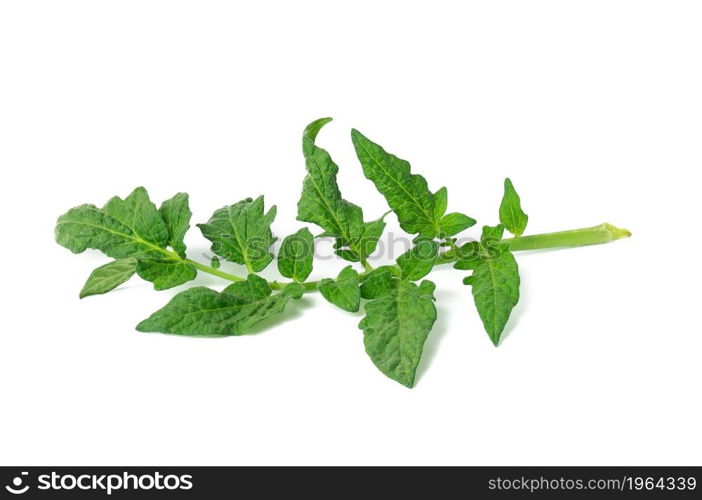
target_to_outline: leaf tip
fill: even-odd
[[[352,127],[351,132],[352,141],[355,143],[359,140],[366,139],[366,137],[357,129],[353,128]]]
[[[501,337],[504,328],[503,326],[501,330],[499,325],[494,325],[494,330],[490,331],[488,326],[486,325],[486,331],[494,347],[498,347],[500,343]]]
[[[303,141],[308,140],[314,143],[319,132],[325,125],[334,119],[331,117],[324,117],[313,121],[306,127],[303,133]]]
[[[409,389],[413,389],[414,385],[414,377],[410,380],[397,380],[400,384]]]
[[[151,323],[151,317],[141,321],[141,322],[136,325],[135,329],[140,332],[147,333],[159,331],[153,327]]]

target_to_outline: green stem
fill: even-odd
[[[632,236],[628,230],[615,227],[607,223],[596,226],[578,229],[504,239],[501,241],[509,244],[510,250],[514,251],[535,250],[562,247],[574,247],[604,243]],[[246,278],[222,271],[190,259],[181,259],[190,264],[200,271],[234,282],[244,281]],[[459,250],[455,245],[441,255],[436,265],[452,263],[457,260],[456,252]],[[318,281],[300,283],[307,292],[317,291]],[[280,290],[290,282],[271,281],[269,284],[272,290]],[[373,269],[365,260],[363,264],[365,271],[359,274],[362,277]],[[180,259],[176,253],[167,252],[171,258]]]
[[[503,239],[502,242],[508,243],[511,251],[517,251],[536,250],[552,248],[567,248],[606,243],[631,236],[629,230],[618,228],[606,222],[597,226],[563,231]],[[441,255],[438,264],[454,263],[457,259],[456,250],[452,249]]]
[[[246,281],[246,278],[221,271],[212,267],[190,259],[184,259],[183,261],[188,263],[200,271],[219,277],[232,282]],[[299,283],[302,285],[306,292],[317,290],[318,281],[310,282]],[[281,282],[273,281],[268,283],[272,290],[280,290],[290,282]]]
[[[615,227],[607,223],[603,223],[598,226],[536,235],[524,236],[517,238],[504,239],[503,242],[509,243],[510,250],[514,251],[533,250],[563,247],[575,247],[605,243],[616,240],[629,237],[631,234],[628,230]]]
[[[187,262],[200,271],[219,277],[232,282],[244,281],[246,278],[227,273],[190,259],[184,259],[184,262]]]

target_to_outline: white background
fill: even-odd
[[[702,162],[702,9],[697,1],[416,2],[156,2],[4,1],[0,7],[0,120],[2,315],[0,334],[0,464],[701,464],[702,442],[700,290],[700,169]],[[73,205],[103,202],[143,184],[158,203],[178,191],[190,191],[194,222],[204,222],[217,207],[260,194],[280,208],[273,230],[282,236],[302,226],[294,219],[304,171],[299,138],[306,123],[323,115],[336,117],[318,138],[341,166],[339,181],[345,197],[363,206],[368,219],[385,211],[385,201],[361,173],[348,135],[353,126],[412,163],[434,188],[449,186],[449,208],[495,224],[504,176],[512,177],[530,217],[529,234],[610,222],[631,229],[633,238],[603,246],[517,255],[522,274],[522,296],[501,346],[495,349],[484,332],[460,272],[448,269],[435,272],[439,318],[429,339],[416,388],[409,390],[381,375],[364,353],[358,315],[346,314],[314,296],[297,303],[285,321],[258,335],[205,340],[135,332],[134,326],[183,288],[158,293],[136,278],[116,292],[79,301],[78,292],[91,270],[108,259],[93,251],[77,257],[53,242],[54,219]],[[195,228],[187,237],[190,255],[199,258],[208,246]],[[314,279],[337,272],[344,264],[335,261],[315,270]],[[215,278],[201,277],[196,283],[221,286]]]

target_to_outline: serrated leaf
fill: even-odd
[[[352,262],[358,262],[360,259],[359,255],[357,252],[344,248],[340,248],[335,250],[336,254],[343,259]]]
[[[471,241],[460,247],[455,253],[457,259],[454,265],[454,268],[464,270],[472,270],[479,263],[481,255],[481,246],[479,241]]]
[[[475,304],[486,331],[493,344],[497,346],[513,308],[518,303],[520,280],[517,263],[507,245],[499,242],[504,230],[501,224],[494,227],[484,226],[481,241],[481,248],[478,258],[465,259],[456,263],[454,267],[460,269],[473,269],[472,275],[464,279],[464,284],[471,285]]]
[[[318,288],[324,298],[341,309],[351,312],[355,312],[359,310],[360,306],[360,295],[359,278],[358,273],[350,266],[346,266],[339,274],[336,279],[324,279],[320,281]]]
[[[482,261],[481,265],[477,266],[466,282],[471,285],[475,304],[486,331],[492,342],[497,346],[501,336],[512,310],[519,300],[519,288],[520,280],[516,261],[511,253],[507,251],[498,258]]]
[[[313,267],[314,241],[313,236],[307,228],[303,228],[293,234],[288,236],[283,240],[278,256],[278,268],[280,273],[285,277],[293,279],[300,282],[304,282],[308,277],[312,271]]]
[[[79,295],[81,299],[88,296],[102,294],[106,293],[116,288],[130,279],[136,271],[137,259],[131,258],[125,258],[123,259],[118,259],[95,269],[90,275],[82,289]]]
[[[505,228],[503,224],[499,224],[495,226],[483,226],[481,236],[481,242],[483,245],[491,241],[493,242],[497,242],[501,240],[504,234],[504,230]]]
[[[168,228],[169,234],[168,244],[181,258],[185,258],[186,246],[184,243],[184,238],[190,226],[190,221],[192,214],[189,208],[189,201],[187,193],[178,193],[171,198],[163,202],[159,211]]]
[[[425,294],[433,294],[436,288],[436,285],[431,281],[427,280],[423,280],[420,284],[418,288],[419,288],[419,292]]]
[[[264,214],[264,197],[260,196],[254,200],[248,198],[233,205],[223,207],[215,212],[207,223],[198,225],[204,237],[212,242],[211,251],[226,260],[245,265],[250,272],[258,272],[265,268],[273,258],[270,247],[276,239],[272,234],[270,227],[276,215],[276,206],[271,207],[269,211]]]
[[[442,187],[434,193],[435,206],[434,211],[435,218],[438,220],[444,215],[447,209],[448,204],[447,193],[447,187]]]
[[[441,232],[445,237],[453,236],[476,224],[475,220],[461,213],[454,212],[447,214],[442,217],[440,222]]]
[[[380,146],[370,140],[354,129],[352,133],[352,140],[359,160],[362,166],[365,176],[374,183],[376,187],[386,199],[390,208],[394,211],[403,230],[411,234],[419,234],[423,236],[432,237],[436,236],[440,231],[439,220],[435,214],[436,204],[433,194],[429,191],[426,180],[420,175],[410,173],[410,163],[387,152]]]
[[[271,295],[272,291],[267,281],[259,276],[254,274],[249,274],[245,280],[233,283],[227,286],[223,291],[223,293],[228,293],[233,295],[242,300],[243,302],[248,303],[263,299]]]
[[[480,245],[480,252],[482,257],[493,258],[499,257],[503,253],[509,250],[509,244],[502,242],[504,231],[504,227],[501,223],[496,226],[483,226],[482,231]]]
[[[152,243],[162,248],[167,245],[169,238],[168,227],[156,207],[151,201],[145,188],[139,186],[124,200],[118,197],[114,197],[109,200],[103,209],[106,214],[133,229],[135,235],[139,236],[143,240]]]
[[[355,245],[359,250],[359,254],[364,259],[372,254],[376,250],[379,240],[382,235],[386,225],[384,220],[385,214],[375,221],[365,222],[363,225],[363,231],[361,237]]]
[[[358,326],[364,332],[364,343],[366,351],[375,365],[387,376],[408,387],[413,387],[417,368],[420,361],[425,341],[436,319],[436,309],[434,305],[432,282],[425,282],[419,286],[409,282],[399,281],[395,289],[380,297],[370,301],[365,306],[365,316]]]
[[[427,275],[432,269],[438,257],[439,246],[438,242],[428,239],[420,239],[415,242],[415,246],[397,258],[397,263],[401,270],[403,280],[415,281],[420,279]]]
[[[326,234],[343,239],[347,241],[351,240],[351,229],[349,225],[349,218],[355,218],[348,212],[360,208],[343,200],[336,181],[338,167],[324,149],[317,147],[304,133],[303,138],[303,151],[305,155],[307,174],[303,182],[303,189],[301,197],[298,203],[298,220],[316,224],[322,228]]]
[[[338,168],[327,151],[317,146],[315,140],[319,130],[332,118],[323,118],[308,125],[303,134],[303,150],[307,173],[303,183],[303,189],[298,205],[298,220],[313,223],[321,227],[324,231],[323,235],[337,238],[336,253],[346,260],[357,261],[364,259],[374,251],[385,225],[382,219],[364,223],[362,208],[346,200],[342,196],[336,180]]]
[[[169,239],[168,228],[155,205],[149,199],[148,194],[143,187],[139,187],[123,200],[117,197],[112,198],[102,209],[90,204],[77,206],[58,218],[55,231],[56,241],[74,253],[80,253],[89,248],[96,249],[115,259],[130,257],[162,259],[169,254],[165,249]]]
[[[157,332],[191,336],[225,336],[246,334],[257,324],[264,320],[282,312],[291,299],[300,297],[304,291],[298,283],[290,283],[278,293],[253,301],[248,301],[228,292],[219,293],[206,287],[194,287],[179,293],[166,305],[137,326],[137,330],[144,332]]]
[[[159,291],[171,288],[185,283],[194,279],[197,275],[197,271],[191,264],[181,261],[177,261],[170,259],[151,260],[149,259],[139,259],[136,271],[139,276],[144,280],[152,282],[155,290]]]
[[[396,266],[381,266],[371,271],[363,276],[360,288],[361,297],[365,299],[374,299],[386,294],[395,289],[401,275],[401,271]]]
[[[518,237],[522,235],[527,225],[528,219],[528,215],[522,210],[520,198],[515,189],[510,179],[506,178],[504,182],[504,194],[499,209],[499,214],[500,222],[505,226],[508,231]]]
[[[166,201],[159,210],[150,200],[147,191],[140,186],[124,199],[114,197],[101,209],[91,205],[81,205],[70,210],[58,219],[56,230],[57,241],[77,254],[88,248],[99,249],[109,256],[119,259],[128,258],[137,258],[136,271],[142,278],[152,282],[157,290],[173,287],[194,279],[196,271],[192,265],[181,260],[185,250],[182,237],[189,226],[190,213],[186,194],[181,193]],[[166,249],[167,245],[171,246],[180,256]]]

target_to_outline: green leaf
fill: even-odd
[[[313,265],[314,241],[313,236],[307,228],[303,228],[295,233],[285,238],[282,243],[278,256],[278,268],[281,275],[303,283],[308,277],[312,271]]]
[[[435,218],[438,220],[444,215],[447,209],[448,204],[447,193],[447,188],[442,186],[438,191],[434,193],[435,206],[434,211]]]
[[[494,227],[484,226],[481,241],[481,247],[478,257],[463,260],[456,263],[454,267],[458,269],[473,269],[472,275],[464,279],[464,284],[471,285],[475,304],[485,329],[494,345],[498,345],[502,333],[514,307],[518,303],[520,280],[517,263],[507,245],[499,242],[504,230],[502,224]]]
[[[106,214],[133,229],[135,235],[139,236],[143,240],[152,243],[162,248],[166,246],[169,240],[168,227],[154,204],[150,200],[146,188],[138,187],[124,200],[118,197],[111,198],[103,209]]]
[[[410,281],[415,281],[420,279],[427,275],[432,269],[438,257],[439,243],[429,239],[417,239],[414,247],[398,257],[397,263],[402,272],[402,279]]]
[[[505,251],[509,251],[509,244],[502,242],[504,231],[504,227],[501,223],[495,226],[483,226],[482,231],[480,245],[481,251],[481,255],[493,258],[498,256]]]
[[[139,276],[144,280],[152,282],[155,290],[159,291],[171,288],[185,283],[194,279],[197,275],[197,271],[191,264],[181,261],[177,261],[170,259],[151,260],[149,259],[139,259],[136,271]]]
[[[260,196],[254,200],[248,198],[237,203],[217,210],[206,224],[198,224],[205,238],[212,242],[211,251],[226,260],[245,265],[250,272],[258,272],[265,268],[273,258],[270,247],[276,239],[272,234],[270,227],[276,215],[275,205],[264,215],[264,197]]]
[[[443,216],[440,222],[441,228],[441,233],[445,236],[453,236],[470,227],[476,224],[475,220],[461,213],[453,212],[455,213],[450,213]]]
[[[365,222],[363,226],[363,232],[358,242],[354,242],[354,244],[358,249],[360,257],[364,259],[372,254],[376,250],[378,242],[383,233],[384,229],[386,225],[384,219],[385,215],[384,215],[374,221]]]
[[[220,293],[205,287],[194,287],[179,293],[166,305],[137,326],[137,330],[144,332],[158,332],[192,336],[225,336],[246,334],[257,324],[266,319],[281,313],[291,299],[300,297],[304,291],[298,283],[290,283],[278,293],[255,300],[249,300],[251,297],[240,297],[229,292]]]
[[[319,131],[332,118],[323,118],[308,125],[303,134],[303,150],[307,173],[303,183],[303,190],[298,205],[298,220],[316,224],[324,230],[324,236],[331,236],[337,238],[336,253],[346,260],[357,261],[364,259],[374,251],[385,224],[381,218],[375,221],[364,222],[362,208],[342,198],[336,179],[338,168],[327,151],[317,146],[314,142]]]
[[[316,120],[312,122],[307,126],[303,132],[303,150],[304,148],[304,140],[310,141],[313,146],[319,132],[325,125],[334,119],[330,117],[324,117]]]
[[[386,199],[390,207],[394,211],[403,230],[411,234],[418,233],[423,236],[432,237],[436,236],[440,230],[439,218],[435,214],[436,204],[434,196],[429,190],[425,179],[420,175],[410,173],[410,163],[387,152],[380,146],[370,140],[354,129],[351,134],[356,153],[361,164],[366,177],[374,183],[376,187]]]
[[[116,288],[130,279],[136,271],[137,259],[131,258],[125,258],[123,259],[118,259],[97,268],[92,272],[82,289],[79,295],[81,299],[88,296],[102,294],[106,293]]]
[[[169,236],[168,244],[181,258],[185,258],[186,245],[184,243],[184,238],[190,226],[191,212],[189,208],[189,201],[187,193],[179,193],[171,198],[163,202],[159,210],[161,216],[168,226]]]
[[[482,227],[481,239],[481,243],[485,244],[486,243],[492,241],[499,241],[503,238],[505,226],[503,224],[499,224],[495,226],[488,226],[486,225]]]
[[[499,209],[499,214],[500,222],[505,226],[508,231],[518,237],[522,235],[527,225],[528,219],[528,215],[522,210],[520,198],[515,189],[510,179],[506,178],[504,182],[504,194]]]
[[[267,281],[259,276],[254,274],[249,274],[245,280],[233,283],[227,286],[223,291],[223,293],[229,293],[248,303],[263,299],[271,295],[272,291]]]
[[[365,306],[365,316],[358,326],[363,330],[365,348],[373,363],[387,376],[408,387],[413,387],[417,367],[420,361],[425,341],[436,319],[436,311],[433,294],[434,284],[425,280],[419,287],[412,283],[400,281],[394,290],[380,297],[370,301]]]
[[[420,293],[433,295],[434,292],[436,288],[436,285],[432,282],[428,280],[423,280],[420,284],[418,288]]]
[[[169,240],[169,231],[157,208],[149,199],[148,194],[143,187],[139,187],[123,200],[117,197],[112,198],[102,209],[90,204],[81,205],[70,210],[58,218],[55,233],[57,243],[76,253],[81,253],[88,248],[96,249],[115,259],[130,257],[160,259],[169,255],[165,248]]]
[[[364,275],[361,284],[360,289],[361,297],[365,299],[372,299],[377,298],[388,293],[396,288],[401,272],[397,266],[381,266]]]
[[[463,245],[455,252],[457,260],[454,265],[454,268],[464,270],[472,270],[480,262],[482,249],[479,241],[472,241]]]
[[[218,257],[216,256],[212,256],[211,260],[210,265],[215,270],[220,268],[221,264],[221,263]]]
[[[359,262],[360,258],[357,252],[344,248],[340,248],[335,250],[336,254],[343,259],[352,262]]]
[[[520,281],[517,263],[512,254],[508,250],[498,258],[483,261],[464,282],[471,285],[475,304],[486,331],[492,342],[497,346],[501,336],[512,310],[519,300],[519,287]]]
[[[360,306],[360,297],[359,278],[358,273],[350,266],[346,266],[339,274],[335,280],[329,279],[324,279],[320,281],[318,288],[324,298],[333,304],[344,310],[351,312],[355,312],[359,310]]]
[[[192,265],[181,260],[185,250],[183,237],[189,226],[190,213],[187,194],[181,193],[164,202],[160,210],[150,201],[147,191],[142,187],[138,187],[125,199],[114,197],[101,209],[91,205],[83,205],[73,208],[59,218],[56,227],[56,238],[59,243],[77,254],[88,248],[97,249],[116,259],[137,258],[136,272],[144,279],[153,282],[157,291],[179,285],[195,278],[197,272]],[[167,250],[166,245],[170,245],[181,257]]]
[[[359,207],[343,200],[336,179],[338,167],[333,161],[327,151],[316,146],[309,137],[306,129],[303,135],[303,151],[305,155],[307,174],[303,182],[303,189],[301,197],[298,203],[298,220],[318,224],[327,234],[350,241],[352,229],[359,232],[358,228],[349,227],[349,219],[355,219],[353,211],[361,211]]]

